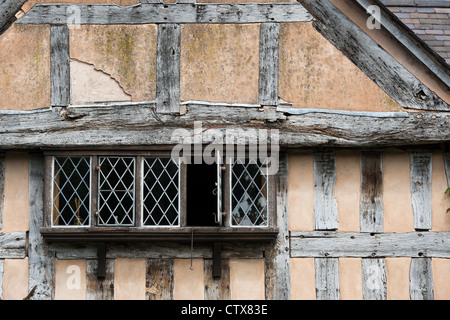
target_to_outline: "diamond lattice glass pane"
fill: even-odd
[[[99,157],[99,207],[98,224],[112,226],[116,225],[127,226],[134,225],[134,214],[135,184],[134,180],[135,174],[135,159],[131,157]]]
[[[90,157],[54,157],[53,162],[53,192],[52,205],[53,209],[52,226],[90,226]]]
[[[268,186],[264,163],[251,159],[246,159],[236,158],[232,165],[232,212],[232,226],[267,226],[267,188]]]
[[[170,158],[164,158],[156,157],[154,158],[144,158],[144,179],[143,202],[143,225],[150,226],[179,226],[179,208],[178,204],[179,194],[179,165]]]

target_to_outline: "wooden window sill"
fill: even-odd
[[[41,228],[41,234],[47,242],[66,242],[64,241],[89,242],[95,241],[104,242],[131,242],[135,241],[142,242],[156,242],[160,241],[189,242],[193,239],[195,243],[202,242],[229,242],[233,241],[246,242],[269,242],[275,240],[278,234],[278,229],[274,228],[264,227],[255,228],[249,227],[241,227],[237,228],[227,227],[56,227],[52,228]]]

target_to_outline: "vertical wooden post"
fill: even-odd
[[[2,228],[3,215],[4,199],[4,192],[5,172],[5,156],[4,154],[0,154],[0,231]]]
[[[181,26],[177,24],[160,24],[158,27],[157,56],[156,87],[157,112],[165,114],[176,113],[180,114],[180,64],[181,42]]]
[[[259,102],[261,105],[272,106],[278,105],[278,68],[279,46],[279,39],[280,23],[262,23],[260,29],[260,52],[259,87]]]
[[[54,295],[54,259],[49,252],[47,245],[40,233],[40,229],[43,225],[44,173],[44,157],[41,155],[31,155],[29,161],[29,243],[28,247],[29,267],[29,291],[34,289],[34,293],[29,299],[44,300],[53,299]]]
[[[387,289],[386,274],[385,259],[383,258],[378,259],[370,258],[363,258],[362,261],[363,299],[367,300],[387,300]]]
[[[410,275],[410,294],[411,300],[433,300],[434,298],[433,278],[432,271],[432,265],[431,258],[417,258],[413,257],[411,260]]]
[[[336,160],[334,155],[330,153],[315,153],[314,156],[314,230],[336,230],[338,227],[338,214],[337,203],[335,195],[336,175]]]
[[[51,106],[60,107],[68,106],[70,103],[70,65],[69,28],[65,25],[58,25],[56,26],[51,26],[50,45],[51,75]]]
[[[360,232],[383,232],[383,197],[382,193],[383,187],[382,156],[382,152],[361,152],[361,164],[360,209]]]
[[[290,300],[290,258],[289,235],[288,220],[289,222],[288,193],[288,156],[284,153],[280,153],[279,158],[279,169],[275,185],[276,189],[276,208],[276,224],[279,231],[276,241],[268,245],[265,252],[266,256],[266,272],[265,279],[266,300]]]
[[[316,277],[315,281],[316,285],[316,296],[317,300],[340,300],[339,275],[339,258],[314,258],[315,263]]]
[[[414,226],[416,230],[430,230],[432,227],[432,207],[431,202],[432,198],[431,193],[432,167],[432,154],[428,152],[414,152],[410,154],[411,168],[411,186],[412,204],[414,216]]]

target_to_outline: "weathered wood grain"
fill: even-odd
[[[320,113],[310,113],[302,115],[289,115],[270,107],[262,109],[215,104],[211,105],[196,103],[186,105],[187,114],[180,116],[157,114],[155,103],[86,106],[48,109],[31,112],[0,112],[0,150],[16,149],[65,148],[79,147],[165,145],[184,143],[190,143],[196,121],[201,121],[203,142],[207,144],[215,141],[217,135],[227,135],[246,138],[250,134],[258,133],[257,129],[278,130],[280,147],[306,147],[335,146],[350,147],[401,146],[415,144],[441,143],[450,140],[450,113],[440,113],[432,112],[422,113],[412,112],[405,118],[376,118],[370,117]]]
[[[312,20],[311,16],[299,3],[280,3],[276,4],[264,3],[232,4],[194,4],[179,3],[175,4],[143,4],[132,6],[102,5],[76,5],[80,11],[80,24],[151,24],[155,23],[159,24],[170,23],[182,24],[187,23],[253,23],[276,22],[302,22]],[[69,5],[36,5],[16,23],[31,24],[66,24],[70,16],[67,9]]]
[[[5,155],[1,153],[0,154],[0,230],[2,229],[3,215],[4,201],[4,197],[5,175]]]
[[[286,300],[290,299],[290,276],[289,237],[289,230],[288,226],[289,222],[288,191],[288,157],[286,153],[280,153],[279,160],[279,168],[274,192],[276,192],[276,206],[274,207],[276,211],[276,225],[279,231],[275,241],[267,244],[265,252],[265,269],[266,267],[265,278],[266,300]]]
[[[205,300],[230,300],[230,272],[229,259],[222,259],[221,268],[221,277],[217,279],[213,279],[213,261],[209,259],[204,260],[204,270],[205,292]]]
[[[327,0],[298,0],[302,5],[314,16],[315,20],[313,25],[323,36],[345,55],[382,89],[401,105],[406,108],[426,110],[433,110],[450,111],[450,106],[440,98],[394,58],[381,46],[368,35],[364,32],[352,21],[331,3]]]
[[[361,173],[360,198],[360,232],[383,232],[383,183],[382,160],[382,152],[361,152],[361,163],[360,167]]]
[[[40,233],[40,229],[43,225],[44,177],[44,157],[40,155],[31,154],[29,161],[29,222],[28,245],[29,273],[29,291],[36,287],[30,299],[35,300],[51,300],[54,296],[54,257],[48,251],[48,245],[44,240]]]
[[[16,16],[16,14],[22,7],[27,1],[28,0],[2,0],[0,3],[0,35],[4,33],[16,20],[15,14]]]
[[[416,230],[430,230],[432,227],[432,196],[431,192],[432,172],[432,152],[412,152],[410,155],[410,165],[411,187],[412,206],[414,217],[414,226]]]
[[[173,259],[148,259],[147,262],[146,290],[146,300],[173,300],[173,279],[173,263],[174,263]]]
[[[70,73],[69,30],[68,26],[51,26],[50,43],[51,79],[51,106],[68,106],[70,103]]]
[[[173,24],[158,25],[157,63],[156,78],[156,87],[157,113],[180,113],[180,65],[181,43],[181,25]]]
[[[167,243],[137,243],[127,244],[123,243],[110,245],[106,253],[107,259],[122,258],[141,258],[158,259],[191,258],[190,244],[185,244]],[[53,252],[58,259],[97,259],[97,247],[95,243],[65,243],[53,243],[49,245],[49,250]],[[250,258],[259,259],[263,258],[265,247],[260,244],[228,244],[224,243],[222,247],[222,259],[239,258]],[[193,258],[213,259],[210,245],[198,243],[194,247],[192,254]]]
[[[26,233],[22,232],[2,233],[0,231],[0,259],[21,259],[25,258],[26,254]]]
[[[4,299],[3,298],[3,282],[4,266],[4,260],[0,259],[0,300]]]
[[[450,189],[450,153],[445,153],[444,156],[444,163],[446,174],[447,180],[447,184]]]
[[[104,279],[99,279],[97,275],[98,261],[96,258],[91,260],[87,260],[86,281],[87,283],[86,300],[114,300],[114,259],[106,259],[106,275]]]
[[[259,104],[266,106],[277,106],[279,102],[278,93],[278,68],[279,46],[279,41],[280,23],[263,23],[260,27],[260,55],[259,78]]]
[[[363,294],[363,300],[387,300],[387,291],[386,272],[385,259],[371,259],[364,258],[362,261],[362,272]]]
[[[315,153],[314,156],[314,230],[336,230],[338,227],[338,214],[337,203],[335,195],[336,177],[336,160],[334,155],[330,153]]]
[[[410,277],[410,294],[411,300],[434,300],[434,291],[432,269],[432,263],[431,258],[411,258]]]
[[[305,232],[291,231],[291,257],[365,257],[369,258],[390,257],[427,257],[450,258],[450,233],[446,232],[422,232],[400,233],[384,233],[380,234],[335,232]]]
[[[335,258],[314,258],[315,264],[315,268],[316,276],[315,280],[316,290],[316,300],[340,300],[339,273],[339,260]]]

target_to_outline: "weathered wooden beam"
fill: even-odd
[[[217,135],[239,136],[246,138],[260,129],[267,130],[274,129],[279,131],[279,146],[294,147],[318,147],[322,146],[353,147],[395,146],[437,143],[442,143],[450,140],[450,113],[437,113],[433,112],[421,113],[412,112],[401,118],[371,117],[356,115],[325,113],[315,112],[302,115],[291,115],[272,108],[257,108],[215,104],[211,105],[196,103],[186,105],[187,113],[180,116],[157,114],[155,103],[151,103],[86,106],[48,109],[30,112],[0,111],[0,150],[54,148],[74,148],[78,147],[168,145],[183,143],[190,143],[194,134],[193,130],[196,123],[201,124],[203,141],[206,145],[213,142]]]
[[[29,162],[29,229],[28,238],[29,280],[29,290],[36,287],[30,299],[35,300],[46,300],[53,299],[54,295],[54,257],[48,251],[48,247],[40,233],[40,229],[43,225],[44,177],[44,156],[31,154]]]
[[[315,264],[315,270],[316,278],[315,276],[316,296],[317,300],[340,300],[339,273],[339,260],[335,258],[314,258]]]
[[[26,233],[22,232],[2,233],[0,231],[0,259],[21,259],[25,258],[26,254]]]
[[[157,108],[157,112],[168,114],[172,113],[179,114],[180,112],[180,65],[181,43],[181,25],[173,24],[166,24],[158,26],[157,55],[156,90]]]
[[[51,78],[51,105],[59,107],[64,106],[68,106],[70,103],[70,73],[69,30],[68,26],[51,26],[50,41]]]
[[[431,258],[411,258],[410,277],[410,294],[411,300],[434,300],[434,291],[432,269],[432,262]]]
[[[270,106],[277,106],[279,102],[278,93],[278,68],[279,46],[279,39],[280,23],[262,23],[260,29],[260,55],[259,78],[259,101],[261,105]]]
[[[134,243],[130,244],[122,243],[108,246],[107,255],[107,259],[124,258],[172,259],[177,258],[184,259],[194,258],[212,259],[212,253],[210,245],[197,243],[195,246],[191,257],[191,248],[190,244],[179,244],[166,242],[166,243],[156,243],[151,244],[145,243]],[[68,260],[75,259],[97,259],[97,245],[89,242],[79,243],[61,242],[63,243],[54,243],[49,245],[49,250],[59,259],[64,259]],[[229,244],[223,243],[222,258],[225,259],[235,258],[262,259],[264,254],[263,252],[265,247],[260,244]]]
[[[447,180],[447,184],[450,189],[450,153],[445,153],[444,156],[444,163],[446,174]]]
[[[100,25],[111,24],[151,24],[156,23],[160,24],[167,23],[183,24],[188,23],[254,23],[277,22],[299,22],[310,21],[312,17],[303,6],[297,3],[280,3],[276,4],[264,3],[232,4],[188,4],[184,3],[170,4],[155,4],[151,3],[132,6],[102,5],[76,5],[80,12],[80,24],[96,24]],[[31,24],[67,24],[70,17],[69,5],[53,5],[36,5],[16,23]]]
[[[4,202],[4,198],[5,174],[5,155],[0,153],[0,231],[2,228],[3,214]]]
[[[290,268],[289,245],[289,230],[288,226],[289,220],[288,195],[288,154],[282,153],[279,158],[279,167],[274,192],[276,192],[276,210],[276,225],[279,231],[277,237],[274,242],[267,244],[265,252],[266,262],[266,274],[265,278],[266,288],[266,300],[290,300]]]
[[[291,231],[291,257],[295,258],[304,257],[364,257],[368,258],[391,257],[427,257],[450,258],[450,233],[446,232],[422,232],[400,233],[384,233],[380,234],[358,233],[328,232],[305,232]]]
[[[0,300],[3,300],[3,282],[4,266],[4,260],[0,259]]]
[[[174,284],[173,273],[173,267],[174,259],[147,259],[147,263],[146,286],[146,300],[173,300],[173,288]]]
[[[2,0],[0,3],[0,35],[4,33],[16,20],[16,14],[27,1],[28,0]]]
[[[387,291],[386,272],[385,259],[383,258],[379,259],[365,258],[361,260],[362,266],[362,271],[363,293],[363,300],[387,300]]]
[[[416,230],[430,230],[432,227],[432,198],[431,191],[432,169],[432,153],[428,152],[412,152],[410,155],[410,161],[411,189],[412,205],[414,217],[414,226]]]
[[[86,300],[114,300],[114,259],[106,259],[106,270],[104,279],[99,279],[97,274],[98,268],[98,263],[97,259],[90,259],[86,261],[87,266],[86,275],[87,288],[86,293]]]
[[[315,18],[313,25],[323,36],[333,44],[381,88],[403,107],[415,109],[449,111],[450,106],[429,89],[407,69],[403,66],[366,33],[362,30],[328,0],[298,0]]]
[[[382,152],[362,152],[361,155],[360,166],[361,174],[360,197],[360,232],[383,232],[383,183],[382,160]]]
[[[314,230],[336,230],[338,227],[338,214],[337,203],[335,194],[336,178],[336,161],[335,156],[331,153],[315,153],[314,156]]]
[[[205,267],[204,265],[205,296],[205,300],[230,300],[230,272],[229,259],[222,259],[221,264],[221,276],[218,280],[212,277],[213,269],[213,261],[209,259],[204,260]]]

